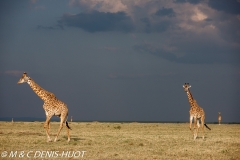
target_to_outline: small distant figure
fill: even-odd
[[[12,119],[12,124],[14,121],[12,117]]]
[[[222,116],[221,117],[221,112],[218,112],[218,118],[219,126],[221,124]]]
[[[72,122],[73,121],[72,116],[71,117],[70,121]]]

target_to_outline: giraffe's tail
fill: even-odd
[[[69,127],[67,120],[66,123],[67,128],[71,130],[70,125]]]
[[[205,127],[209,129],[210,130],[212,129],[208,127],[206,123],[204,123]]]

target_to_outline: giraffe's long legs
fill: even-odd
[[[198,121],[197,117],[194,117],[194,141],[197,137],[198,131],[197,123]]]
[[[192,124],[193,116],[190,116],[190,125],[189,126],[191,132],[192,130]]]
[[[66,123],[68,138],[68,143],[70,140],[70,132],[69,134],[70,127],[68,126],[66,120],[67,122],[67,113],[63,115],[61,115],[60,120],[61,118],[60,122],[60,126],[58,132],[54,141],[55,142],[56,142],[58,137],[60,133],[62,128],[63,128],[64,123]]]
[[[196,119],[196,125],[197,123],[196,130],[196,131],[194,139],[196,139],[197,138],[200,126],[199,119]]]
[[[48,142],[52,141],[50,137],[49,131],[50,127],[50,121],[51,117],[49,116],[48,118],[48,115],[44,124],[44,128],[45,128],[47,136],[47,142]]]
[[[68,138],[68,143],[70,140],[70,129],[66,126]]]
[[[63,122],[65,122],[65,117],[62,117],[61,115],[60,126],[58,132],[55,138],[54,142],[56,142],[58,137],[60,133],[62,128],[63,128]]]
[[[205,117],[203,117],[205,116],[201,117],[201,121],[202,133],[202,137],[204,140],[204,127],[205,119],[204,121]]]
[[[192,129],[192,126],[193,116],[190,115],[190,123],[189,127],[191,132],[192,132],[193,135],[194,133]]]

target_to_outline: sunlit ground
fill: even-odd
[[[71,129],[71,140],[68,144],[67,139],[66,127],[63,128],[57,142],[46,142],[47,140],[46,134],[43,126],[43,122],[0,122],[0,159],[68,159],[109,160],[118,160],[165,159],[224,159],[240,159],[240,124],[224,124],[220,125],[216,124],[211,124],[207,125],[213,130],[210,131],[205,128],[205,139],[203,140],[200,132],[197,139],[194,141],[191,133],[188,128],[189,124],[187,123],[111,123],[89,122],[69,122]],[[50,131],[52,140],[57,132],[59,126],[59,122],[52,122]]]

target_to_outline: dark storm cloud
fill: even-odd
[[[150,18],[144,17],[146,18],[141,18],[140,20],[144,25],[143,31],[142,29],[141,32],[147,33],[160,32],[158,33],[164,32],[171,28],[174,28],[175,26],[175,24],[168,20],[163,20],[153,23],[148,19]]]
[[[141,20],[141,23],[142,21],[145,25],[144,30],[146,33],[150,33],[151,31],[151,24],[150,20],[146,17],[144,18],[139,19]]]
[[[115,73],[110,73],[108,76],[109,79],[138,79],[147,78],[151,78],[156,75],[142,74],[129,74]]]
[[[237,64],[239,61],[240,56],[236,53],[229,54],[227,51],[227,50],[222,49],[224,50],[221,53],[221,48],[219,49],[213,50],[215,49],[206,49],[204,52],[204,50],[192,52],[186,52],[186,54],[182,56],[177,56],[177,54],[172,53],[174,52],[167,51],[159,47],[154,46],[150,44],[144,43],[142,44],[136,45],[132,48],[137,51],[153,54],[154,55],[169,61],[172,62],[190,64],[204,64],[223,63],[228,63]]]
[[[80,28],[88,32],[99,32],[114,31],[129,32],[133,30],[134,26],[132,21],[129,16],[126,15],[125,12],[110,13],[110,12],[104,13],[106,12],[92,11],[94,12],[86,13],[82,13],[75,15],[66,14],[62,16],[61,21],[60,19],[59,24],[74,27]]]
[[[153,31],[160,32],[164,32],[171,28],[175,28],[177,26],[175,24],[170,21],[166,20],[162,20],[164,21],[161,21],[155,24],[154,25],[152,28]]]
[[[204,21],[209,22],[213,22],[213,19],[209,18],[205,18],[207,19],[204,19]]]
[[[47,26],[39,25],[38,24],[37,29],[42,30],[60,30],[58,29],[64,30],[64,27],[62,25],[58,24],[59,25],[51,26]]]
[[[193,4],[197,4],[201,2],[202,1],[204,0],[176,0],[173,2],[178,3],[188,3],[186,2]]]
[[[212,8],[219,11],[223,11],[227,13],[234,14],[240,14],[240,2],[237,0],[226,0],[228,1],[224,0],[209,0],[209,1],[208,5]]]
[[[175,17],[176,15],[176,14],[172,8],[161,8],[163,9],[159,9],[155,14],[155,15],[160,16]]]
[[[45,117],[41,99],[37,97],[28,85],[16,85],[24,70],[42,87],[54,93],[60,99],[68,104],[69,112],[76,120],[137,121],[188,121],[188,102],[181,86],[185,82],[190,82],[196,90],[196,98],[208,115],[208,121],[215,122],[218,110],[225,114],[224,120],[229,122],[240,121],[238,114],[240,112],[239,103],[240,88],[239,83],[240,79],[239,68],[240,52],[240,17],[233,5],[233,12],[228,7],[228,3],[236,3],[236,1],[225,0],[225,9],[222,1],[196,0],[173,0],[169,1],[143,0],[97,0],[45,1],[31,0],[17,1],[5,0],[0,2],[0,32],[1,36],[0,51],[0,76],[2,84],[0,88],[1,102],[0,117],[26,117],[30,115],[34,117]],[[176,114],[174,118],[168,115]]]
[[[134,49],[135,50],[139,52],[139,51],[142,52],[146,52],[160,57],[169,61],[173,61],[175,62],[177,61],[177,57],[174,54],[164,51],[149,44],[138,44],[140,45],[136,45],[133,47]]]

